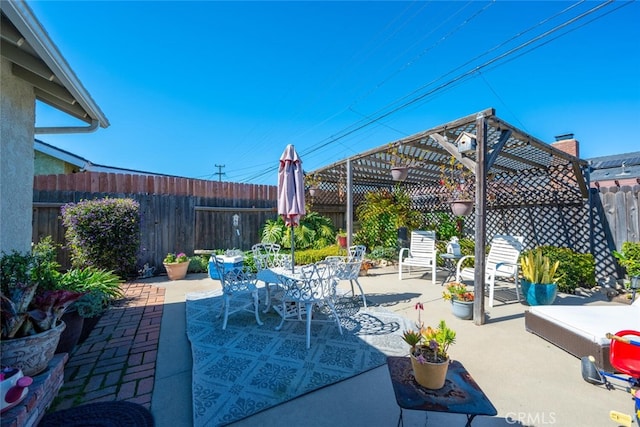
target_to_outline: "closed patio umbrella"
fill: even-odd
[[[293,227],[298,225],[301,217],[306,214],[305,205],[304,176],[302,166],[302,162],[293,145],[289,144],[285,149],[280,159],[278,175],[278,213],[284,220],[286,226]],[[292,227],[291,232],[291,244],[292,272],[294,268],[294,231]]]

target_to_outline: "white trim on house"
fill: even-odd
[[[37,84],[33,85],[46,93],[46,97],[43,101],[90,124],[96,120],[103,129],[110,125],[109,121],[84,87],[25,1],[21,0],[2,0],[0,4],[2,13],[6,15],[24,39],[17,44],[9,45],[21,50],[24,55],[30,54],[29,47],[38,55],[33,59],[39,59],[49,68],[61,86],[71,94],[74,102],[69,104],[68,100],[60,98],[60,94],[54,94],[52,88],[39,88]],[[75,102],[81,107],[86,116],[74,110],[69,111]],[[24,41],[29,46],[24,47]],[[48,79],[56,84],[55,80]]]

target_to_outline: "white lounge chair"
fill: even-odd
[[[493,238],[485,266],[485,283],[489,290],[489,307],[493,307],[495,281],[497,277],[504,279],[511,278],[514,280],[517,300],[520,301],[519,284],[519,279],[518,275],[519,269],[518,259],[522,250],[524,237],[520,236],[496,235]],[[472,255],[462,257],[458,262],[456,270],[456,281],[467,280],[473,280],[475,276],[475,268],[463,268],[462,265],[466,259],[475,257]]]
[[[399,280],[402,280],[402,276],[404,267],[408,267],[410,273],[412,267],[418,267],[431,269],[432,275],[432,283],[436,284],[436,257],[437,253],[436,244],[436,235],[435,231],[430,231],[420,230],[411,232],[410,248],[402,248],[399,255]]]

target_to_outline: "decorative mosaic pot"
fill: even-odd
[[[32,377],[44,371],[53,357],[62,332],[66,326],[64,322],[60,322],[58,326],[44,332],[26,337],[2,340],[0,344],[2,350],[1,361],[2,366],[7,366],[21,369],[24,375]]]

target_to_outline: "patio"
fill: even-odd
[[[458,333],[457,343],[449,350],[453,358],[463,363],[497,409],[498,417],[477,417],[472,425],[483,426],[516,425],[601,426],[610,424],[608,414],[611,409],[630,414],[632,402],[624,391],[608,391],[585,382],[580,375],[580,360],[538,337],[524,330],[524,311],[528,308],[521,304],[497,304],[488,313],[486,324],[480,328],[471,321],[459,320],[451,314],[449,304],[441,299],[442,288],[439,284],[447,272],[438,271],[438,285],[432,285],[429,279],[414,275],[402,281],[397,281],[397,267],[373,268],[368,276],[361,277],[361,282],[370,303],[384,307],[417,322],[418,314],[413,305],[420,300],[425,306],[421,317],[428,325],[444,318]],[[191,274],[184,280],[172,282],[160,277],[140,281],[151,295],[165,293],[151,401],[151,410],[158,426],[192,426],[191,381],[191,351],[185,332],[185,293],[219,288],[219,283],[210,279],[207,275]],[[238,426],[298,424],[303,420],[305,425],[317,426],[364,425],[381,426],[396,425],[399,414],[387,368],[383,366],[352,378],[290,401],[233,424]],[[559,295],[557,304],[612,304],[598,293],[584,297]],[[430,425],[464,425],[465,416],[428,412]],[[93,401],[118,399],[138,401],[145,392],[144,387],[138,387],[131,397],[117,397],[118,390],[102,394]],[[424,425],[424,412],[404,411],[405,426]],[[151,299],[139,323],[145,324],[145,316],[159,312],[158,304]],[[133,342],[153,341],[154,337],[142,337],[137,332]],[[70,359],[69,366],[82,356],[75,352]],[[100,383],[97,376],[87,380],[86,384]]]

